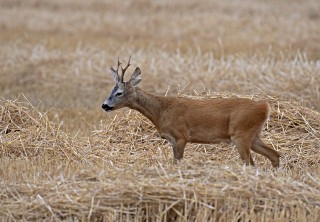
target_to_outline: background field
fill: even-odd
[[[255,221],[319,221],[320,209],[320,133],[320,2],[316,0],[226,1],[144,1],[118,1],[96,0],[91,1],[63,0],[48,1],[32,0],[24,1],[0,0],[0,78],[1,114],[0,118],[1,168],[0,218],[4,220],[109,220],[164,221],[168,220]],[[158,137],[151,123],[134,111],[122,110],[107,115],[100,107],[114,84],[108,70],[111,65],[115,65],[118,57],[124,62],[132,55],[132,64],[128,74],[138,65],[142,70],[141,87],[149,92],[164,95],[180,95],[197,98],[202,97],[231,97],[237,96],[268,100],[272,106],[272,116],[263,135],[265,141],[280,152],[282,164],[278,170],[271,170],[271,164],[264,158],[254,154],[257,168],[243,167],[233,145],[188,145],[184,161],[178,166],[173,166],[170,146]]]

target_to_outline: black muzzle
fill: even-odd
[[[111,107],[106,104],[102,104],[102,108],[107,112],[112,111],[113,107]]]

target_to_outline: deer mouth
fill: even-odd
[[[113,107],[111,107],[106,104],[102,104],[102,108],[107,112],[109,112],[113,110]]]

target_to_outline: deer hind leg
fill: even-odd
[[[237,137],[232,137],[231,139],[236,146],[237,149],[239,153],[241,158],[246,164],[247,165],[254,165],[254,162],[250,153],[250,150],[252,141],[251,137],[247,136],[235,136]]]
[[[278,167],[280,162],[279,160],[280,154],[275,150],[271,148],[264,143],[259,136],[256,136],[253,140],[251,148],[254,152],[258,153],[264,156],[270,160],[273,166],[274,167]]]

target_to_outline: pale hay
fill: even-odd
[[[78,153],[76,144],[74,144],[72,140],[66,133],[61,131],[60,126],[50,121],[46,113],[41,113],[27,101],[22,102],[18,100],[6,100],[1,98],[0,102],[1,106],[0,111],[0,123],[1,147],[0,156],[15,157],[24,156],[29,157],[40,156],[45,154],[57,160],[61,158],[66,160],[77,159]]]
[[[0,92],[1,98],[0,133],[0,185],[0,220],[55,221],[279,221],[320,221],[319,214],[319,159],[320,57],[319,0],[297,1],[281,0],[258,1],[252,0],[237,1],[193,0],[162,1],[130,0],[123,1],[107,0],[80,1],[76,0],[30,0],[26,1],[0,0]],[[133,63],[130,72],[138,65],[142,70],[142,88],[149,92],[170,95],[183,94],[195,98],[210,96],[239,96],[231,93],[222,94],[213,92],[233,92],[250,98],[268,100],[273,108],[272,116],[262,137],[266,142],[281,153],[281,167],[277,170],[271,169],[271,165],[266,158],[253,154],[257,168],[243,167],[236,149],[229,144],[209,145],[187,144],[185,158],[179,166],[172,166],[172,148],[160,138],[151,123],[135,111],[116,112],[116,116],[104,112],[100,107],[114,83],[107,69],[115,63],[118,56],[125,61],[131,54]],[[35,109],[29,102],[14,99],[23,92],[32,104],[38,104]]]
[[[188,220],[205,221],[233,221],[238,220],[281,221],[285,220],[296,221],[319,221],[320,210],[319,145],[320,116],[318,112],[304,107],[296,102],[278,98],[268,97],[262,98],[254,95],[242,96],[254,99],[266,99],[272,107],[272,112],[267,129],[263,133],[263,139],[281,153],[281,167],[277,170],[272,170],[271,165],[266,158],[253,154],[257,168],[242,166],[237,152],[229,145],[205,145],[189,144],[186,148],[185,158],[178,166],[172,165],[172,152],[170,146],[160,139],[153,125],[144,117],[135,111],[119,112],[112,121],[104,123],[97,127],[88,138],[78,137],[69,137],[54,124],[43,114],[26,102],[1,100],[1,145],[3,166],[0,172],[4,179],[1,185],[1,218],[8,220],[65,220],[150,221],[183,221]],[[12,169],[23,161],[27,169],[22,180],[11,174],[21,173],[22,168]],[[208,93],[205,97],[235,97],[235,94]],[[18,145],[13,136],[20,137]],[[54,160],[38,164],[43,160],[52,159]],[[204,98],[197,96],[187,96],[196,99]],[[35,172],[44,170],[45,174]]]

